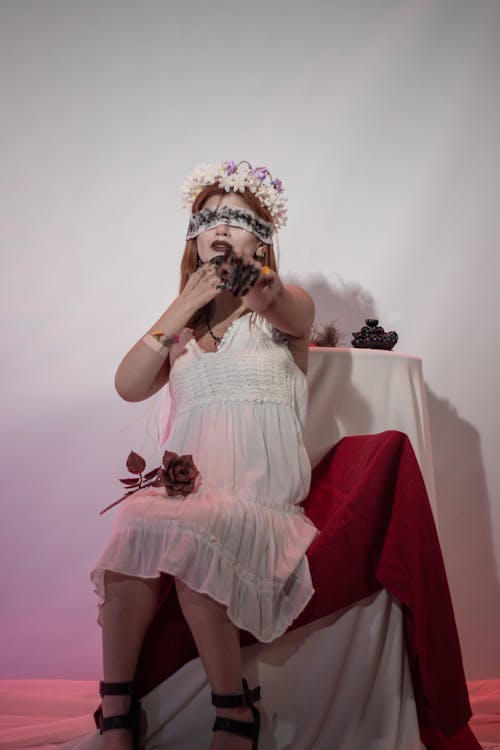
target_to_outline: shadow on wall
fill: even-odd
[[[498,641],[500,630],[500,589],[496,570],[487,487],[482,457],[479,432],[472,425],[461,418],[448,400],[439,398],[427,387],[427,396],[435,474],[438,518],[440,539],[448,573],[454,608],[463,646],[464,663],[468,679],[483,679],[497,677],[500,673],[500,649]]]
[[[283,277],[284,282],[288,284],[295,284],[306,289],[314,300],[316,308],[315,324],[333,323],[340,333],[339,346],[351,347],[352,333],[359,330],[364,323],[365,319],[377,317],[374,301],[370,293],[357,282],[345,282],[337,275],[332,274],[330,279],[321,274],[313,274],[305,278],[286,273]]]

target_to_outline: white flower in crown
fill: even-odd
[[[273,227],[277,230],[286,225],[286,199],[283,195],[283,186],[279,179],[272,179],[268,169],[262,166],[254,168],[247,162],[243,161],[238,164],[232,161],[226,161],[213,164],[202,163],[195,168],[182,187],[182,206],[190,210],[196,198],[207,185],[215,184],[226,191],[243,192],[247,187],[271,213]]]

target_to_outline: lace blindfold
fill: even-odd
[[[266,244],[272,244],[273,227],[272,224],[261,219],[245,209],[236,208],[229,206],[224,206],[218,209],[214,209],[206,208],[191,215],[187,233],[186,239],[192,239],[207,230],[223,224],[244,229],[254,235],[260,240]]]

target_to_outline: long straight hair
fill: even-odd
[[[197,248],[196,237],[186,241],[185,247],[180,266],[180,282],[179,293],[182,291],[192,273],[197,270]],[[246,201],[253,212],[260,218],[268,222],[273,221],[268,209],[262,205],[256,196],[246,188],[243,193],[236,193]],[[192,213],[200,211],[208,198],[214,195],[223,196],[227,194],[225,190],[215,185],[205,187],[193,202]],[[277,264],[273,245],[263,243],[265,251],[263,258],[256,258],[257,261],[277,272]],[[203,319],[209,303],[195,312],[186,325],[190,327],[195,327],[199,321]]]

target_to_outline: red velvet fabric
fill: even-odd
[[[313,470],[310,492],[303,504],[306,514],[321,531],[307,552],[315,593],[307,606],[291,626],[291,630],[350,605],[384,587],[403,604],[404,626],[422,740],[429,750],[481,750],[468,725],[471,713],[458,638],[442,555],[422,476],[410,442],[404,434],[393,430],[374,435],[346,437],[335,446]],[[136,672],[135,684],[138,695],[145,694],[198,654],[189,629],[181,613],[172,579],[166,576],[164,594],[156,616],[146,636]],[[241,644],[246,645],[256,641],[251,634],[241,631]]]

